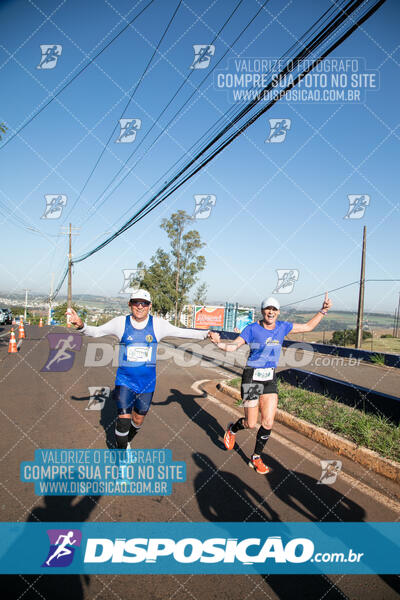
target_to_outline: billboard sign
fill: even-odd
[[[197,329],[208,329],[212,327],[218,327],[222,328],[224,324],[224,315],[225,309],[221,306],[194,306],[194,327]]]
[[[254,309],[251,308],[247,308],[239,307],[237,311],[236,328],[240,330],[241,331],[248,325],[254,321]]]

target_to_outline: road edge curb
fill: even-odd
[[[278,408],[276,414],[277,421],[316,441],[346,457],[362,465],[387,478],[400,483],[400,464],[387,458],[382,457],[376,452],[362,446],[358,446],[354,443],[344,438],[321,427],[312,424],[283,410]],[[220,391],[230,396],[236,400],[241,400],[240,392],[228,385],[226,381],[222,381],[216,385]]]

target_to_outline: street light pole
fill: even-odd
[[[51,320],[52,320],[51,316],[52,306],[52,299],[54,283],[54,273],[52,273],[51,282],[49,299],[48,306],[48,325],[51,325]]]
[[[27,310],[28,292],[30,290],[26,289],[25,290],[25,300],[24,317],[24,322],[28,321],[27,320]]]

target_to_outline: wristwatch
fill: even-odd
[[[322,308],[319,312],[324,316],[326,316],[327,312],[328,311],[324,311]]]

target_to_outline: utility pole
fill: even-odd
[[[72,233],[71,222],[69,225],[69,243],[68,266],[68,284],[67,307],[67,327],[71,327],[70,318],[70,314],[72,306]]]
[[[50,290],[48,306],[48,325],[51,325],[52,315],[51,317],[52,305],[52,299],[54,283],[54,273],[52,273]]]
[[[361,348],[362,338],[363,319],[364,305],[365,279],[365,265],[366,243],[366,226],[364,226],[363,231],[363,240],[362,251],[361,268],[360,281],[359,294],[358,311],[357,318],[356,339],[355,348]]]
[[[24,322],[28,321],[27,320],[27,310],[28,292],[30,290],[26,289],[25,290],[25,300],[24,317]]]
[[[394,332],[393,336],[397,338],[399,334],[399,327],[400,309],[400,291],[399,293],[399,297],[397,310],[395,313],[395,325]]]
[[[72,306],[72,235],[79,235],[78,232],[79,228],[72,227],[71,222],[69,225],[68,231],[62,231],[61,234],[70,236],[69,237],[68,265],[68,276],[67,299],[67,327],[71,327],[70,320],[70,313]]]

